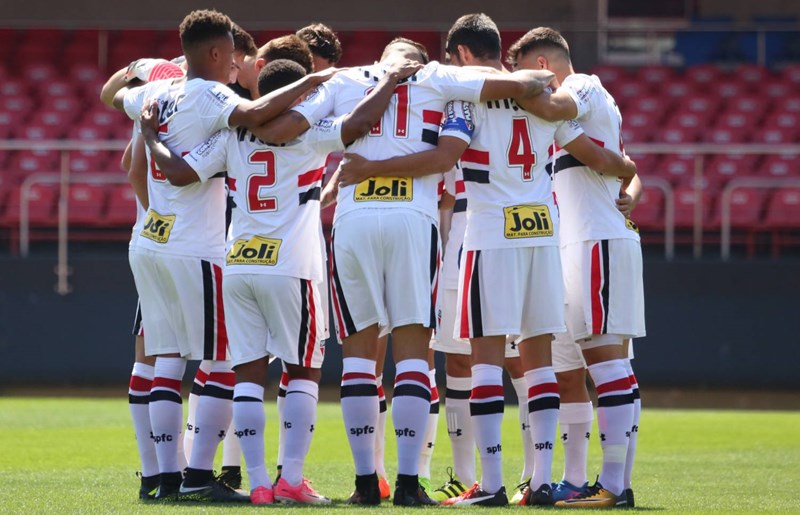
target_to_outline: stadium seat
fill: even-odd
[[[622,99],[622,102],[626,103],[631,99],[643,96],[649,94],[649,85],[641,82],[623,82],[616,85],[613,90],[608,90],[616,100]]]
[[[756,90],[761,88],[761,85],[765,83],[770,74],[766,68],[753,64],[740,64],[733,72],[739,81],[747,85],[749,90]]]
[[[766,128],[793,129],[800,126],[800,113],[791,112],[771,111],[762,122],[762,126]]]
[[[731,193],[730,202],[730,219],[731,227],[735,229],[740,229],[753,230],[757,228],[761,225],[763,218],[764,205],[767,193],[767,190],[759,188],[744,188],[737,188]],[[715,205],[711,219],[707,223],[706,228],[711,229],[716,229],[721,227],[722,219],[722,196],[719,196],[718,200]]]
[[[694,175],[695,160],[695,156],[690,154],[678,155],[668,155],[664,157],[658,167],[658,175],[668,180],[674,185],[681,182],[685,182]]]
[[[58,196],[58,184],[35,184],[30,188],[29,207],[29,221],[32,226],[50,226],[55,225],[56,221],[55,210],[55,203]],[[18,186],[11,190],[5,209],[0,220],[0,225],[14,227],[18,226],[20,219],[21,186]]]
[[[768,203],[766,213],[764,220],[764,226],[768,228],[779,229],[800,228],[800,188],[783,188],[775,191]]]
[[[603,85],[608,89],[614,85],[626,79],[627,74],[623,69],[616,65],[604,64],[593,67],[590,73],[599,77]]]
[[[106,153],[92,150],[87,150],[83,151],[73,151],[69,152],[69,168],[72,173],[103,172],[107,170],[107,158]]]
[[[105,207],[106,194],[103,185],[83,184],[71,184],[69,190],[69,198],[68,221],[71,224],[75,224],[87,226],[95,226],[103,224],[101,215]]]
[[[718,155],[713,157],[704,169],[704,173],[711,181],[720,184],[726,184],[730,179],[748,176],[756,176],[756,169],[750,165],[747,161],[730,157],[725,155]]]
[[[81,83],[90,82],[100,80],[104,80],[104,78],[96,64],[87,63],[83,65],[79,63],[71,68],[69,73],[72,80]]]
[[[694,213],[695,207],[698,201],[702,201],[702,216],[704,225],[708,222],[712,207],[711,196],[706,192],[701,189],[699,191],[692,187],[684,186],[675,189],[675,227],[678,229],[688,229],[694,227]]]
[[[698,134],[698,129],[694,128],[674,127],[666,127],[655,130],[653,139],[655,142],[676,144],[683,143],[693,143],[697,140]]]
[[[661,117],[673,107],[670,101],[662,96],[654,95],[645,95],[647,96],[636,97],[632,98],[626,105],[626,109],[623,113],[623,118],[633,113],[644,113],[649,115],[660,121]]]
[[[34,62],[24,66],[21,72],[21,76],[31,84],[38,85],[54,79],[58,76],[56,67],[48,62]]]
[[[8,168],[14,172],[27,174],[39,172],[52,172],[58,170],[59,162],[59,154],[57,151],[45,150],[23,150],[17,152],[10,162]]]
[[[736,129],[743,128],[750,129],[756,125],[754,118],[756,117],[752,113],[744,112],[734,111],[732,112],[725,112],[718,116],[716,119],[715,127]]]
[[[676,111],[667,119],[666,126],[671,127],[677,127],[698,130],[705,128],[708,124],[709,116],[694,112]]]
[[[641,230],[663,230],[665,222],[664,219],[664,193],[659,188],[643,185],[642,192],[640,200],[632,214],[632,218],[637,224]]]
[[[634,125],[626,123],[623,123],[621,136],[624,143],[644,143],[652,141],[652,125]]]
[[[75,124],[67,133],[67,139],[77,140],[90,142],[94,142],[104,140],[109,136],[110,132],[109,127],[105,126],[88,124]]]
[[[26,81],[14,78],[6,78],[0,85],[0,93],[4,98],[11,97],[26,97],[29,89]]]
[[[800,156],[793,154],[777,154],[768,156],[760,168],[762,176],[774,178],[800,178]]]
[[[661,85],[660,92],[665,95],[674,98],[681,99],[681,100],[689,96],[693,90],[693,86],[688,81],[678,80],[674,80]]]
[[[687,69],[684,75],[686,79],[697,87],[706,89],[717,81],[722,74],[721,70],[718,66],[711,64],[702,64],[690,67]]]
[[[768,82],[762,86],[762,91],[770,98],[778,99],[789,95],[798,86],[781,78],[777,78]]]
[[[13,133],[16,138],[32,140],[47,140],[60,139],[64,135],[66,127],[60,126],[47,125],[40,122],[38,123],[34,123],[24,124],[17,128]]]
[[[797,141],[798,131],[797,127],[791,128],[769,127],[758,129],[753,133],[753,143],[778,144],[785,144],[794,143]]]
[[[42,97],[76,97],[78,96],[74,90],[72,84],[66,80],[60,80],[52,79],[41,83],[36,84],[36,90],[39,91]]]
[[[672,82],[676,76],[674,68],[664,65],[646,65],[641,67],[637,71],[636,76],[639,81],[650,84],[653,89],[659,89],[665,84]]]
[[[722,103],[721,99],[717,96],[705,95],[693,95],[687,99],[686,98],[682,104],[686,111],[708,116],[710,118],[717,114]]]
[[[633,160],[634,160],[637,166],[638,174],[645,177],[652,174],[655,175],[661,157],[656,154],[638,154],[632,153],[628,156]]]
[[[0,112],[12,113],[16,118],[18,122],[24,122],[34,110],[34,100],[29,96],[3,96],[0,100]]]
[[[799,96],[796,89],[790,95],[779,99],[775,99],[774,104],[774,109],[783,112],[787,112],[800,113],[800,94]],[[795,86],[796,88],[800,86]]]
[[[136,198],[132,188],[128,184],[113,185],[109,191],[107,208],[103,217],[103,221],[105,225],[115,227],[128,227],[132,226],[136,218]]]
[[[746,92],[746,87],[742,83],[729,81],[723,81],[718,84],[716,88],[717,92],[721,97],[726,98],[734,98],[738,97],[742,95]]]
[[[701,141],[720,144],[724,144],[743,143],[749,140],[750,127],[745,126],[743,127],[716,127],[709,130],[705,130],[701,131]]]
[[[794,85],[795,88],[800,84],[800,63],[793,63],[785,66],[781,73],[782,78],[789,83]]]

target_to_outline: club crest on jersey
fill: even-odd
[[[354,196],[354,201],[358,202],[371,201],[398,202],[408,202],[413,200],[413,179],[406,177],[372,177],[356,185]]]
[[[267,238],[259,236],[255,236],[247,240],[242,239],[234,242],[228,254],[226,261],[227,265],[253,265],[276,266],[278,259],[278,252],[283,240]]]
[[[548,206],[544,205],[517,205],[503,208],[505,223],[504,235],[506,239],[511,239],[553,236],[554,232],[552,221]]]
[[[162,215],[151,209],[146,214],[144,226],[139,235],[158,243],[164,244],[168,242],[172,228],[176,219],[176,215]]]

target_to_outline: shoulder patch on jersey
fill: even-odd
[[[322,86],[323,85],[318,85],[318,86],[311,90],[306,96],[304,100],[304,101],[308,101],[311,100],[318,95]]]
[[[577,121],[573,120],[567,120],[566,122],[569,127],[569,128],[577,130],[577,129],[581,129],[581,127],[579,123]]]
[[[213,147],[223,136],[225,131],[218,131],[210,137],[203,142],[192,154],[195,154],[201,157],[206,157],[212,151]]]
[[[475,127],[474,122],[474,105],[470,102],[462,102],[462,108],[463,114],[466,124],[468,130],[474,131]]]
[[[219,88],[213,88],[208,90],[209,95],[210,94],[212,101],[218,105],[223,106],[227,105],[230,96]]]

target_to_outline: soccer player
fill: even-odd
[[[578,343],[598,395],[597,415],[603,453],[603,462],[598,481],[574,497],[557,502],[555,506],[580,508],[625,506],[628,502],[625,480],[626,461],[632,432],[636,430],[632,372],[624,344],[625,339],[645,336],[641,249],[638,229],[617,207],[617,201],[629,182],[615,175],[602,173],[566,148],[556,151],[553,169],[555,189],[561,210],[561,252],[565,273],[566,314],[568,337],[557,339],[554,352],[567,354],[562,360],[576,364],[577,376],[570,381],[566,389],[579,392],[579,403],[590,423],[588,397],[583,395],[583,367],[573,342]],[[621,116],[617,105],[596,76],[574,73],[567,42],[558,32],[550,28],[540,27],[529,32],[510,48],[509,59],[517,69],[549,69],[555,73],[557,90],[532,101],[529,108],[549,119],[573,118],[579,121],[587,135],[615,153],[622,154]],[[564,420],[569,428],[576,421]]]
[[[296,31],[296,35],[308,44],[312,54],[313,68],[317,72],[336,65],[342,57],[342,49],[341,44],[338,38],[331,28],[324,24],[320,23],[313,23]]]
[[[351,113],[338,120],[323,120],[296,141],[279,145],[265,144],[243,129],[218,133],[190,153],[184,161],[157,142],[157,121],[148,114],[147,142],[156,160],[167,173],[186,175],[196,181],[226,169],[240,187],[235,192],[240,209],[235,211],[225,272],[224,295],[228,309],[228,326],[237,381],[235,390],[234,417],[248,466],[253,504],[271,504],[274,500],[305,503],[331,502],[315,492],[302,476],[302,466],[311,441],[316,410],[317,382],[309,379],[309,369],[318,369],[322,363],[323,351],[320,347],[324,322],[320,299],[325,293],[316,288],[323,278],[320,235],[319,197],[322,168],[329,152],[338,149],[366,133],[381,116],[398,81],[415,72],[420,66],[407,62],[396,64],[377,86],[376,91]],[[287,366],[289,380],[285,409],[286,441],[285,467],[274,489],[264,466],[264,422],[263,397],[269,356],[280,357]],[[259,91],[265,94],[300,79],[306,73],[299,64],[286,60],[276,60],[267,65],[259,75]]]
[[[157,356],[150,406],[151,421],[161,477],[157,499],[176,498],[180,490],[183,496],[207,500],[248,500],[214,479],[212,469],[216,447],[230,425],[234,379],[227,356],[227,337],[224,327],[221,285],[221,266],[224,253],[224,185],[221,177],[207,177],[199,184],[170,183],[165,175],[151,164],[148,180],[149,208],[138,244],[140,254],[134,273],[148,330],[145,353]],[[180,27],[181,42],[187,64],[187,78],[173,81],[157,81],[135,89],[125,83],[125,69],[115,73],[102,89],[101,98],[107,105],[126,112],[132,119],[138,118],[146,99],[156,99],[160,106],[160,129],[166,145],[176,153],[187,152],[221,128],[243,126],[252,128],[257,134],[259,126],[287,108],[299,94],[327,79],[328,75],[312,75],[299,83],[254,102],[243,101],[222,84],[229,79],[234,49],[230,18],[216,11],[194,11],[185,17]],[[214,361],[197,410],[194,444],[183,484],[177,457],[182,418],[180,386],[187,359],[210,359]]]
[[[258,47],[256,45],[252,36],[246,31],[233,22],[232,27],[232,34],[234,42],[234,65],[228,85],[236,94],[243,98],[248,99],[257,98],[251,94],[257,90],[257,82],[258,70],[255,64],[257,60]]]
[[[378,482],[374,460],[375,428],[379,412],[375,373],[376,339],[383,333],[391,332],[397,372],[392,411],[398,450],[398,476],[393,502],[397,505],[436,504],[418,487],[418,462],[427,420],[415,414],[429,411],[431,396],[427,359],[431,330],[435,323],[435,295],[438,270],[439,243],[437,206],[439,175],[415,179],[400,177],[372,179],[339,189],[332,241],[332,286],[339,335],[343,343],[342,409],[356,468],[356,489],[349,502],[360,504],[379,503]],[[484,100],[539,93],[550,79],[550,75],[487,75],[431,63],[396,88],[396,94],[379,125],[352,145],[353,150],[375,160],[433,148],[444,107],[449,99]],[[380,63],[343,72],[334,82],[320,87],[289,114],[275,120],[276,134],[303,129],[327,116],[348,112],[385,72],[390,63],[401,58],[420,58],[420,51],[412,41],[400,39],[388,44]]]
[[[289,34],[271,40],[259,49],[257,57],[265,64],[278,59],[287,59],[297,62],[303,66],[307,73],[311,73],[315,70],[311,51],[308,44],[302,39],[294,34]]]
[[[563,288],[557,242],[557,219],[545,160],[536,160],[537,153],[546,152],[554,139],[603,169],[628,169],[633,164],[593,144],[574,123],[548,123],[520,109],[512,99],[475,104],[463,102],[448,103],[440,141],[436,150],[374,163],[380,173],[390,169],[399,174],[436,172],[453,165],[460,155],[468,201],[466,229],[459,282],[456,337],[471,339],[473,361],[470,412],[482,463],[483,479],[462,495],[444,503],[459,505],[506,505],[507,499],[502,482],[502,449],[500,437],[503,408],[502,373],[506,335],[516,335],[528,385],[528,407],[535,445],[535,468],[524,504],[551,504],[550,473],[558,404],[558,391],[550,360],[551,334],[563,330]],[[448,39],[447,49],[452,61],[459,64],[489,66],[501,71],[499,33],[493,22],[483,14],[460,17]]]

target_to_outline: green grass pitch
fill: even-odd
[[[661,512],[800,512],[800,432],[800,413],[786,412],[645,410],[640,424],[639,451],[633,480],[638,510]],[[137,501],[137,454],[125,399],[5,398],[0,399],[0,513],[227,513],[254,510],[253,506],[159,505],[145,504]],[[305,471],[320,492],[335,499],[334,506],[313,508],[264,507],[282,513],[342,513],[355,510],[341,503],[352,490],[353,467],[337,404],[320,404],[316,433]],[[521,472],[521,448],[515,406],[507,406],[504,428],[505,481],[510,494]],[[432,468],[434,484],[443,481],[450,458],[450,448],[442,415]],[[274,405],[267,407],[268,427],[267,460],[274,460],[277,428]],[[590,477],[599,471],[599,443],[593,434],[589,466]],[[395,452],[393,438],[387,438],[387,463],[392,474]],[[563,455],[557,448],[553,473],[560,477]],[[415,511],[398,509],[385,502],[379,510],[397,513]],[[487,509],[464,510],[456,508],[434,507],[429,509],[483,512]],[[375,509],[354,509],[371,514]],[[526,508],[508,507],[519,512]]]

